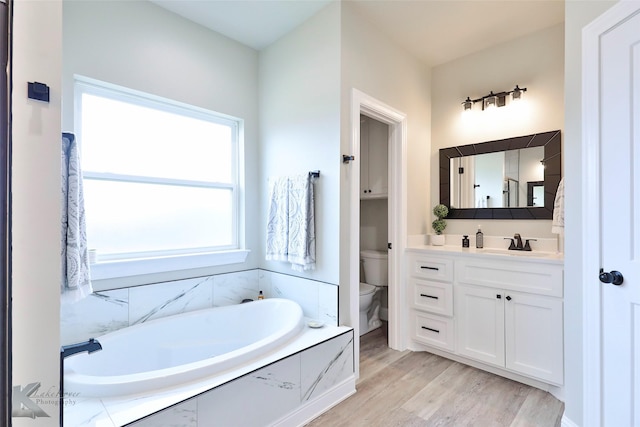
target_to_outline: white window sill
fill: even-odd
[[[250,250],[241,250],[195,254],[170,256],[119,261],[98,262],[90,266],[92,280],[98,280],[113,279],[148,274],[176,271],[241,263],[245,262]]]

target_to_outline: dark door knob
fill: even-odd
[[[605,272],[602,268],[600,269],[599,280],[603,283],[611,283],[614,285],[621,285],[624,280],[623,275],[618,271]]]

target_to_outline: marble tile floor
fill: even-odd
[[[309,427],[401,426],[430,427],[434,426],[515,427],[560,427],[564,404],[548,393],[426,352],[396,351],[388,348],[385,328],[379,328],[361,337],[360,376],[357,386],[357,393],[308,424]]]

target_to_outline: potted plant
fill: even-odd
[[[431,244],[435,246],[441,246],[445,244],[445,236],[442,234],[446,227],[446,222],[444,219],[448,214],[449,211],[446,205],[439,204],[434,207],[433,212],[437,219],[432,222],[432,227],[436,234],[431,236]]]

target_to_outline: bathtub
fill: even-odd
[[[83,353],[65,359],[64,382],[64,393],[76,393],[83,397],[99,397],[120,396],[147,392],[199,380],[237,367],[272,351],[287,343],[304,329],[303,311],[298,304],[290,300],[274,298],[190,312],[154,320],[109,333],[97,338],[104,349],[91,354]]]

